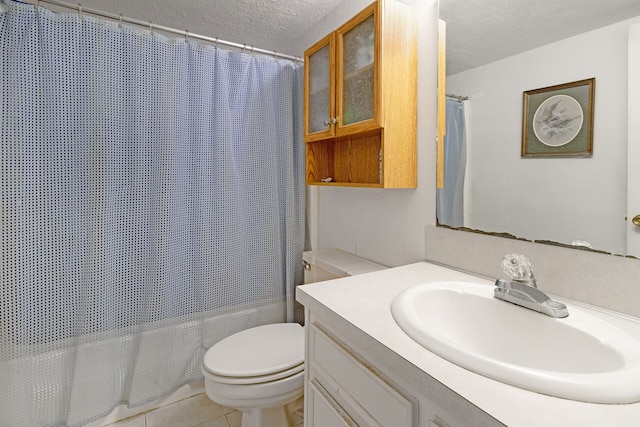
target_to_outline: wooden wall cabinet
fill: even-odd
[[[417,184],[417,22],[415,9],[397,0],[378,0],[343,25],[305,51],[304,106],[304,136],[306,147],[306,184],[384,188],[415,188]]]

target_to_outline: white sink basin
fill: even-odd
[[[455,364],[485,376],[532,391],[569,399],[597,403],[631,403],[640,401],[640,342],[625,332],[607,322],[584,311],[574,305],[567,304],[569,316],[560,320],[493,298],[493,286],[459,282],[438,282],[414,286],[399,294],[392,302],[391,311],[401,329],[423,347]]]

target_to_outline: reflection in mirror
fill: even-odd
[[[546,2],[477,0],[440,0],[440,18],[447,22],[447,94],[447,121],[445,139],[445,188],[438,191],[438,224],[496,233],[504,233],[529,240],[558,242],[567,245],[582,246],[617,254],[627,254],[627,240],[640,238],[640,232],[627,224],[627,157],[629,86],[636,77],[626,70],[632,49],[629,33],[636,26],[640,26],[640,2],[636,0],[571,0]],[[554,157],[521,157],[523,92],[595,77],[593,156],[580,158]]]
[[[465,226],[464,215],[464,191],[467,149],[466,140],[465,98],[448,95],[446,101],[445,113],[446,117],[446,132],[444,136],[444,187],[437,190],[437,217],[440,224],[447,225],[451,227],[461,227]]]

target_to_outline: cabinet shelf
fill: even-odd
[[[357,69],[356,69],[344,74],[344,80],[348,80],[357,77],[361,76],[369,72],[373,72],[374,70],[374,65],[373,63]]]
[[[364,134],[338,138],[334,138],[307,143],[306,147],[307,157],[307,183],[316,185],[339,186],[352,185],[350,186],[382,187],[382,134],[380,130]],[[328,178],[332,178],[332,182],[322,182]]]
[[[331,93],[329,87],[322,87],[324,88],[320,88],[314,91],[309,93],[311,97],[317,96],[318,95]]]
[[[366,66],[352,71],[344,76],[344,80],[349,80],[355,78],[360,77],[368,72],[371,72],[374,67],[373,63]],[[318,88],[311,92],[309,92],[310,97],[313,97],[324,94],[328,94],[330,91],[329,85]]]

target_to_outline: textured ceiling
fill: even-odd
[[[447,73],[452,74],[482,65],[574,35],[631,17],[640,15],[640,0],[440,0],[440,15],[447,23]],[[80,0],[83,6],[185,30],[191,32],[281,53],[298,55],[302,53],[293,51],[297,39],[338,5],[342,0]],[[65,0],[74,4],[77,0]]]
[[[273,50],[287,54],[299,54],[291,51],[295,41],[315,23],[319,21],[338,5],[343,0],[79,0],[83,7],[104,11],[183,30],[198,34],[268,50]],[[76,0],[65,0],[75,4]]]
[[[640,15],[640,0],[450,0],[440,0],[440,17],[447,22],[447,73],[452,74],[486,64],[538,47],[591,30]]]

